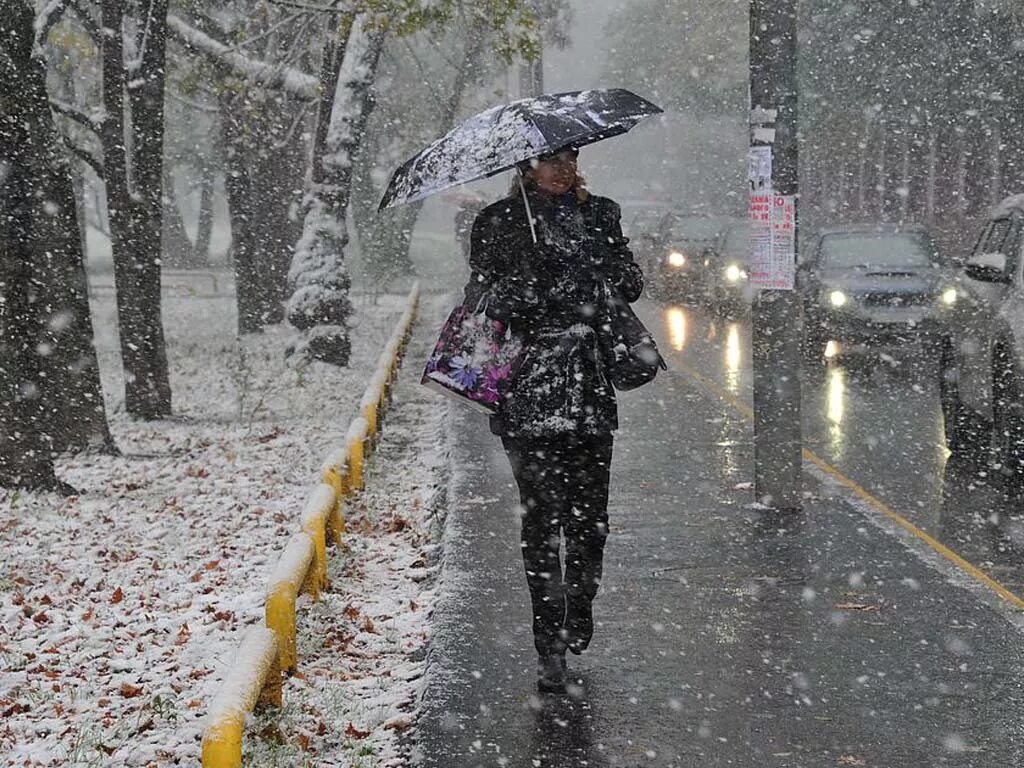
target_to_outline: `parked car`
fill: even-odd
[[[958,272],[953,320],[949,324],[941,345],[939,381],[947,444],[951,450],[959,452],[992,448],[995,461],[1005,476],[1019,486],[1024,478],[1024,281],[1022,277],[1022,232],[1024,228],[1024,194],[1006,199],[989,214],[972,252]]]
[[[705,272],[705,301],[710,311],[722,316],[740,316],[748,311],[755,292],[750,285],[748,272],[751,248],[751,229],[748,222],[739,220],[729,225],[719,243],[707,252]]]
[[[870,224],[832,228],[818,233],[798,269],[797,284],[802,296],[805,316],[804,349],[811,358],[823,355],[827,341],[836,340],[845,352],[929,344],[938,338],[956,300],[955,275],[942,256],[929,232],[923,227]]]
[[[650,269],[649,277],[654,295],[659,298],[683,302],[703,302],[707,289],[706,272],[721,245],[722,236],[728,225],[728,220],[707,216],[672,213],[664,217],[659,228],[654,257]]]

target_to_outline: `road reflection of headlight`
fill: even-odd
[[[735,283],[740,281],[745,275],[744,271],[737,265],[733,264],[728,266],[725,271],[725,277],[728,282]]]
[[[668,255],[667,260],[669,265],[676,268],[680,268],[686,265],[686,258],[685,254],[679,251],[671,251]]]
[[[677,351],[682,351],[686,345],[687,329],[687,325],[685,312],[676,306],[668,310],[667,315],[671,346]]]
[[[941,300],[944,305],[949,306],[953,306],[957,300],[957,290],[951,286],[941,293]]]
[[[842,307],[848,303],[848,297],[844,292],[839,290],[834,290],[829,295],[829,300],[832,306],[837,307]]]
[[[726,372],[726,388],[733,394],[739,394],[739,378],[742,356],[740,343],[739,326],[733,322],[729,327],[727,335],[725,352]]]
[[[829,372],[828,389],[827,416],[831,423],[838,426],[842,424],[844,413],[845,388],[844,373],[841,369],[834,369]]]

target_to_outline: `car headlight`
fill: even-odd
[[[943,304],[947,306],[952,306],[956,303],[958,295],[955,287],[951,287],[944,290],[940,295],[940,299]]]
[[[668,254],[667,261],[669,265],[676,268],[682,268],[686,263],[686,258],[685,254],[679,251],[672,251]]]
[[[746,278],[746,272],[737,265],[733,264],[727,267],[724,274],[727,281],[733,283],[739,282],[741,280]]]
[[[848,297],[842,290],[834,290],[829,295],[829,300],[832,306],[837,307],[842,307],[848,303]]]

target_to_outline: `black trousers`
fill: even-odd
[[[536,649],[542,654],[565,651],[567,635],[563,630],[566,615],[585,609],[588,613],[601,581],[603,552],[608,532],[607,510],[613,437],[609,435],[593,437],[570,436],[544,440],[503,438],[503,445],[510,460],[519,489],[522,508],[521,542],[523,559],[533,608],[533,629]],[[561,539],[565,535],[564,573],[560,557]]]

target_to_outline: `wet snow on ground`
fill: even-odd
[[[403,308],[404,296],[385,296],[376,304],[357,299],[352,366],[287,366],[283,352],[293,337],[285,327],[237,342],[230,278],[222,273],[176,275],[166,288],[165,315],[175,403],[173,420],[137,424],[123,415],[112,290],[102,284],[95,287],[94,304],[105,389],[121,456],[81,456],[62,459],[59,474],[81,492],[75,497],[0,493],[0,754],[7,766],[197,765],[204,709],[247,626],[261,619],[265,578],[297,522],[327,450],[340,445],[364,386]],[[405,386],[413,395],[408,417],[398,403],[388,428],[395,436],[381,451],[399,461],[422,449],[416,464],[398,479],[374,474],[374,487],[353,511],[347,552],[332,564],[333,592],[299,619],[323,633],[300,640],[309,661],[286,687],[288,722],[306,729],[283,734],[279,750],[312,742],[318,731],[352,730],[347,740],[386,758],[395,754],[415,690],[429,595],[417,597],[427,584],[428,530],[440,460],[426,447],[433,429],[414,385]],[[354,705],[325,703],[319,721],[310,712],[318,700],[301,694],[304,687],[330,697],[360,697]],[[329,669],[332,679],[317,680],[313,673]],[[339,755],[352,752],[338,737]]]

